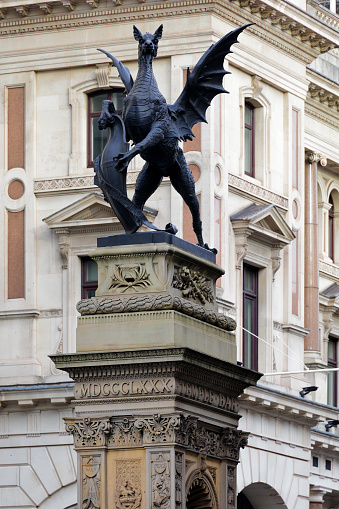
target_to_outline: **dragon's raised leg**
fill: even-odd
[[[194,179],[191,171],[188,166],[183,153],[181,149],[179,149],[177,154],[176,161],[170,171],[170,179],[173,186],[183,199],[191,211],[193,223],[193,229],[197,237],[198,243],[199,246],[209,248],[204,243],[202,235],[202,223],[200,217],[200,207],[198,199],[196,195]]]
[[[161,183],[163,177],[160,172],[153,168],[151,166],[148,162],[146,162],[137,179],[134,196],[133,197],[133,203],[141,210],[149,197],[154,193]]]

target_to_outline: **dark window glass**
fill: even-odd
[[[329,199],[329,203],[331,207],[328,212],[328,237],[329,243],[328,250],[328,254],[331,259],[334,260],[334,205],[332,195],[330,195]]]
[[[244,162],[245,174],[254,177],[255,172],[254,161],[254,136],[255,132],[254,115],[255,110],[253,106],[249,103],[245,101],[245,120],[244,127],[245,135],[244,144]]]
[[[244,264],[243,271],[243,326],[245,330],[243,332],[243,361],[244,367],[256,370],[258,369],[258,340],[256,336],[258,335],[258,269],[254,267]]]
[[[326,460],[325,462],[325,466],[326,470],[331,470],[331,462],[330,460]]]
[[[88,166],[93,167],[93,162],[102,151],[106,143],[107,139],[106,130],[99,130],[98,125],[98,119],[100,116],[102,109],[102,104],[104,100],[112,100],[117,111],[120,115],[122,111],[124,95],[122,91],[123,90],[113,89],[112,90],[95,92],[88,95]]]
[[[81,260],[82,286],[81,299],[88,299],[95,296],[95,292],[98,286],[98,270],[97,263],[89,257],[83,257]]]
[[[337,394],[338,374],[335,370],[331,372],[328,372],[328,404],[332,406],[337,406]],[[328,368],[337,368],[338,366],[337,358],[338,340],[332,337],[329,337],[328,348]]]
[[[313,456],[313,467],[318,467],[318,457]]]

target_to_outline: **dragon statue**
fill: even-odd
[[[112,207],[127,233],[134,233],[143,223],[152,228],[156,228],[149,223],[143,212],[143,207],[147,200],[156,190],[165,176],[169,177],[173,186],[188,206],[192,215],[193,227],[199,246],[209,249],[203,240],[198,198],[196,196],[193,176],[188,166],[178,141],[193,140],[192,127],[199,122],[206,122],[205,113],[212,100],[218,93],[227,93],[222,84],[224,75],[230,73],[223,68],[224,57],[230,53],[232,44],[236,43],[240,33],[251,23],[230,32],[210,47],[200,59],[192,71],[187,70],[187,79],[185,87],[174,105],[167,105],[166,100],[160,92],[153,72],[152,63],[157,54],[158,43],[162,36],[163,26],[159,27],[154,34],[149,33],[143,34],[134,26],[134,36],[138,43],[138,71],[135,83],[128,69],[117,58],[102,49],[98,49],[109,57],[118,71],[127,93],[123,107],[122,118],[117,114],[112,101],[104,101],[98,129],[107,129],[108,133],[107,143],[101,155],[94,161],[94,168],[96,173],[95,182],[102,190],[106,199]],[[128,199],[126,189],[126,175],[128,164],[138,153],[146,162],[137,179],[133,201]],[[175,234],[178,230],[170,223],[165,230]],[[128,141],[133,141],[133,148],[128,149]]]

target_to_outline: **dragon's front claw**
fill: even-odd
[[[113,159],[116,163],[116,167],[119,172],[122,172],[127,171],[127,168],[130,161],[130,158],[128,153],[120,153]]]

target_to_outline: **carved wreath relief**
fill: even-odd
[[[150,279],[145,267],[141,264],[132,264],[128,265],[117,265],[115,269],[109,289],[122,289],[122,294],[128,289],[132,289],[136,291],[151,285]]]
[[[170,460],[169,455],[165,454],[152,454],[152,460],[151,458],[152,468],[152,509],[170,509]]]
[[[83,509],[100,509],[100,457],[91,456],[90,458],[82,458],[82,473],[83,471],[82,480],[83,493],[82,498],[83,503],[82,505]]]
[[[200,300],[203,305],[207,301],[212,303],[214,299],[211,286],[211,282],[197,271],[191,271],[188,267],[184,267],[176,268],[173,279],[173,287],[178,289],[182,291],[182,296],[188,299],[190,298]]]
[[[142,498],[141,487],[141,464],[140,460],[130,461],[116,461],[116,509],[136,509],[140,507]]]

